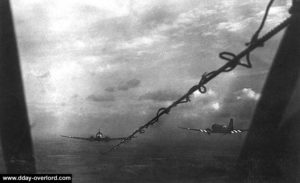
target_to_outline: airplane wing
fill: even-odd
[[[210,133],[208,130],[202,129],[186,128],[184,127],[179,127],[177,128],[188,130],[196,131],[204,133]]]
[[[119,140],[123,140],[127,138],[125,137],[121,137],[113,138],[109,137],[104,139],[107,141]]]
[[[91,138],[80,137],[68,136],[61,135],[62,137],[69,138],[77,139],[82,140],[93,141],[97,141],[95,139]]]
[[[249,130],[247,129],[235,129],[230,132],[231,134],[235,134],[245,132]]]

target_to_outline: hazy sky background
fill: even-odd
[[[225,63],[217,57],[220,51],[231,51],[235,53],[241,51],[259,25],[268,1],[254,0],[247,1],[233,0],[151,0],[146,1],[130,0],[62,0],[12,0],[12,6],[29,112],[34,137],[44,134],[55,135],[65,134],[70,135],[85,135],[94,134],[100,127],[105,134],[118,136],[127,135],[154,116],[158,108],[165,107],[185,93],[192,86],[198,83],[202,74],[216,69]],[[252,54],[253,69],[239,68],[229,73],[223,74],[207,84],[208,90],[207,94],[194,93],[191,103],[182,105],[176,108],[167,116],[163,117],[159,126],[149,130],[143,136],[151,138],[152,133],[172,135],[182,133],[176,126],[183,126],[205,128],[216,122],[226,123],[230,117],[235,118],[235,127],[248,127],[256,103],[259,98],[262,86],[282,35],[281,33]],[[269,30],[288,16],[289,0],[276,1],[270,12],[264,31]]]

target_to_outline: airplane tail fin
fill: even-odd
[[[233,130],[233,119],[231,117],[228,127],[228,129]]]

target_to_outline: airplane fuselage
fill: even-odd
[[[210,133],[230,133],[230,131],[226,129],[220,129],[216,130],[211,130]]]
[[[231,133],[232,129],[225,125],[215,124],[213,124],[211,128],[212,129],[206,129],[211,133],[222,133],[226,134],[227,133]]]
[[[105,136],[101,137],[97,137],[96,135],[96,137],[92,136],[90,138],[91,141],[106,141],[104,142],[109,141],[110,141],[110,137]]]

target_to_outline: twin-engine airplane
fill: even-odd
[[[233,119],[231,118],[228,127],[227,125],[213,124],[211,128],[203,129],[197,129],[181,127],[177,127],[179,128],[187,130],[200,131],[198,132],[206,133],[210,135],[212,133],[230,134],[233,134],[240,133],[248,131],[248,129],[234,129],[233,124]]]
[[[77,139],[82,140],[92,141],[101,142],[106,142],[118,140],[123,140],[127,138],[125,137],[121,137],[113,138],[106,136],[104,136],[101,132],[99,128],[99,130],[96,134],[95,136],[92,136],[88,138],[84,137],[67,136],[61,135],[62,137],[69,138]]]

